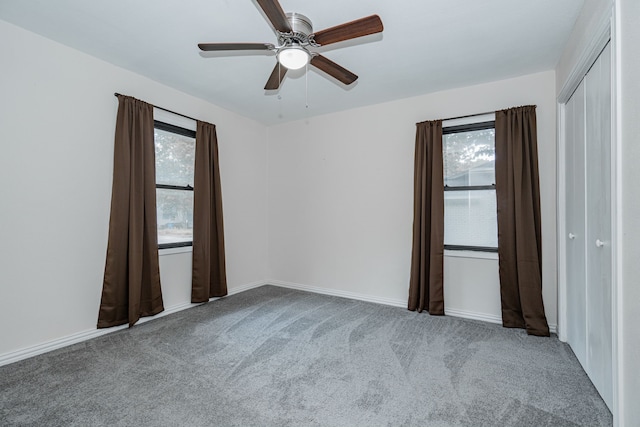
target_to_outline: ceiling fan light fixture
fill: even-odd
[[[310,56],[308,51],[302,47],[298,45],[291,45],[293,46],[288,46],[280,50],[277,55],[278,60],[280,64],[288,69],[292,70],[296,70],[302,68],[308,64],[310,60]]]

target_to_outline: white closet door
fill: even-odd
[[[587,359],[586,371],[608,406],[612,407],[612,292],[611,213],[611,58],[610,47],[608,44],[585,78],[586,110],[586,186],[587,190],[586,205],[587,219],[586,250],[587,272]]]
[[[567,307],[567,341],[582,365],[587,367],[587,326],[586,315],[587,300],[585,250],[585,137],[585,83],[583,80],[565,106],[566,140],[566,237]]]

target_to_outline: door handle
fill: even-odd
[[[576,238],[576,235],[572,233],[569,233],[568,237],[572,240]]]
[[[596,247],[600,248],[601,247],[605,245],[605,242],[600,240],[601,239],[597,239],[595,242]]]

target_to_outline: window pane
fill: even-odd
[[[193,192],[184,190],[156,189],[157,203],[158,243],[160,244],[184,242],[191,242],[193,237]]]
[[[469,191],[445,191],[445,224],[444,241],[446,245],[456,245],[490,247],[497,247],[497,211],[495,190],[473,190]]]
[[[444,185],[452,186],[470,186],[491,185],[495,183],[495,144],[494,139],[495,129],[480,130],[447,134],[443,135]]]
[[[155,128],[156,177],[156,184],[184,186],[189,185],[193,187],[194,175],[195,140],[196,139]]]

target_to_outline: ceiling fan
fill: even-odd
[[[311,21],[304,15],[297,13],[289,13],[285,14],[277,0],[257,0],[258,4],[273,26],[278,37],[278,44],[262,43],[201,43],[197,46],[203,51],[245,51],[266,50],[275,51],[278,61],[265,86],[264,90],[274,90],[278,89],[287,71],[301,68],[309,63],[347,85],[357,80],[358,76],[320,54],[313,52],[312,48],[323,46],[381,32],[383,31],[383,25],[379,15],[373,15],[339,25],[314,33]]]

